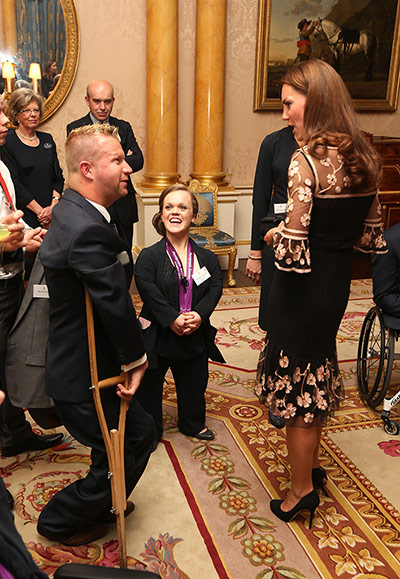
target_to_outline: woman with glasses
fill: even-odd
[[[24,211],[24,220],[33,228],[40,226],[47,229],[50,225],[52,210],[62,194],[64,182],[62,171],[58,160],[55,142],[49,133],[36,131],[43,112],[43,98],[31,89],[22,88],[14,91],[10,97],[8,114],[16,128],[8,132],[5,143],[0,149],[1,160],[9,167],[15,188],[17,208]]]

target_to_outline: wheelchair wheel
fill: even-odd
[[[398,435],[400,431],[400,427],[399,423],[393,420],[390,420],[384,423],[384,429],[387,434],[394,435]]]
[[[360,394],[370,407],[374,408],[381,403],[387,391],[391,378],[394,354],[394,331],[390,328],[386,328],[384,322],[382,314],[379,308],[375,306],[368,311],[364,320],[359,341],[357,363],[357,375]]]

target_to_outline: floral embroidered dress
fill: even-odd
[[[310,155],[305,146],[294,154],[289,167],[288,199],[284,229],[273,237],[276,269],[270,293],[264,368],[256,392],[262,402],[268,405],[272,414],[285,418],[288,425],[313,425],[315,419],[322,424],[328,415],[333,413],[344,393],[336,356],[336,335],[348,301],[351,279],[352,247],[364,252],[387,252],[380,217],[380,208],[377,192],[353,193],[343,161],[336,148],[328,148],[325,158],[319,159]]]

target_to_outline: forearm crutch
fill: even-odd
[[[126,416],[128,401],[121,399],[118,429],[109,430],[104,413],[100,393],[101,389],[117,385],[119,383],[124,383],[128,388],[128,374],[124,372],[120,375],[99,381],[98,379],[92,299],[85,288],[85,295],[88,341],[92,390],[96,409],[106,449],[109,467],[109,477],[111,485],[112,505],[112,512],[116,515],[120,568],[127,568],[126,536],[124,512],[126,508],[126,494],[124,460],[124,440]]]

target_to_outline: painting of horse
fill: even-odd
[[[259,7],[255,79],[254,88],[254,111],[271,110],[281,110],[281,79],[296,62],[310,58],[321,59],[333,66],[340,75],[350,93],[356,110],[373,111],[396,111],[400,89],[400,0],[258,0]],[[300,51],[306,43],[308,49]]]
[[[377,37],[371,31],[354,29],[350,30],[346,27],[342,27],[330,20],[318,18],[317,24],[313,33],[318,40],[322,43],[326,43],[334,57],[334,67],[340,75],[340,67],[342,60],[350,57],[356,54],[362,53],[365,58],[367,66],[365,74],[365,81],[368,82],[372,80],[373,76],[373,70],[378,42]]]

